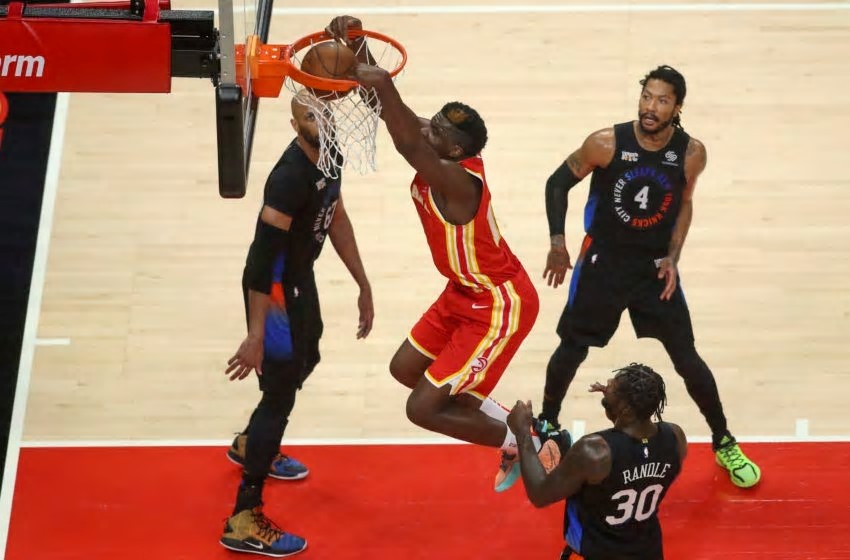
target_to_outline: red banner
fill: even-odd
[[[171,87],[171,37],[169,24],[152,21],[134,21],[128,20],[27,17],[21,15],[21,4],[11,3],[7,17],[0,17],[0,91],[13,92],[105,92],[128,93],[168,93]]]

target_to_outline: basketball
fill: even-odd
[[[346,46],[334,41],[326,41],[312,46],[303,57],[300,67],[301,71],[321,78],[340,79],[347,79],[352,68],[357,61],[355,53]],[[345,96],[349,91],[337,91],[308,88],[312,94],[318,97]]]
[[[548,473],[555,469],[560,462],[561,456],[560,450],[556,442],[551,439],[547,439],[543,444],[538,454],[538,456],[545,471]]]

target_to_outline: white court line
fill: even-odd
[[[63,440],[21,441],[21,448],[88,448],[111,447],[229,447],[232,442],[231,438],[226,440]],[[471,445],[455,439],[447,438],[315,438],[299,439],[283,439],[283,446],[344,446],[377,445]],[[850,435],[820,436],[809,436],[801,437],[789,435],[785,436],[741,436],[736,439],[742,443],[850,443]],[[689,443],[711,443],[711,436],[688,436]]]
[[[279,7],[273,9],[273,15],[326,15],[333,16],[345,13],[361,16],[371,15],[466,14],[511,14],[592,13],[617,13],[722,12],[785,12],[850,10],[850,3],[842,2],[822,2],[818,3],[694,3],[648,4],[617,3],[605,4],[515,5],[454,5],[386,6],[368,6],[343,8],[330,6]],[[201,9],[218,11],[210,7]]]
[[[232,443],[232,439],[225,440],[90,440],[66,441],[60,440],[28,441],[22,442],[22,447],[31,448],[100,447],[216,447],[225,446],[229,447]],[[343,445],[347,446],[370,445],[466,445],[466,442],[446,437],[436,437],[432,438],[320,438],[284,439],[283,445],[304,446],[322,446]]]
[[[70,338],[38,338],[34,341],[36,346],[67,346],[71,344]]]
[[[16,478],[16,474],[30,384],[30,380],[40,313],[50,239],[52,230],[55,204],[64,141],[69,99],[69,93],[59,93],[57,95],[40,218],[22,346],[3,477],[2,490],[0,490],[0,556],[5,551],[8,534],[8,527]]]
[[[586,431],[586,421],[579,419],[575,419],[572,423],[571,434],[572,440],[575,441],[579,439],[585,435]]]
[[[808,419],[802,418],[796,420],[795,427],[795,435],[798,437],[805,437],[809,436],[809,423]]]

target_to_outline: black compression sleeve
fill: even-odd
[[[565,160],[550,177],[546,182],[545,193],[545,203],[550,235],[563,235],[564,231],[568,200],[568,191],[582,180],[575,176]]]
[[[273,266],[276,257],[285,251],[289,235],[288,231],[282,230],[264,222],[260,221],[255,238],[249,250],[245,270],[245,285],[250,289],[268,295],[271,291]]]

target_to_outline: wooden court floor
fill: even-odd
[[[707,144],[709,165],[697,188],[694,220],[680,267],[701,354],[715,373],[732,430],[739,436],[790,436],[798,427],[820,437],[850,434],[845,402],[850,390],[850,182],[848,171],[850,112],[850,10],[680,10],[681,4],[649,12],[501,13],[496,9],[396,14],[385,3],[381,14],[361,14],[367,26],[399,38],[411,56],[398,85],[407,103],[423,116],[456,98],[479,109],[491,135],[484,156],[497,219],[507,241],[536,281],[543,307],[537,324],[494,394],[508,405],[519,398],[540,402],[546,362],[557,341],[554,328],[567,292],[546,287],[541,277],[548,244],[543,198],[544,180],[589,132],[635,117],[641,75],[658,64],[675,65],[689,81],[682,121],[687,131]],[[175,81],[172,95],[71,95],[24,429],[24,444],[37,441],[226,439],[243,425],[258,396],[255,382],[228,383],[222,368],[244,335],[240,276],[267,172],[291,138],[287,97],[262,101],[248,195],[242,200],[221,200],[217,194],[213,89],[207,81]],[[431,263],[407,193],[412,173],[380,130],[377,173],[346,178],[343,190],[375,296],[376,321],[369,339],[357,342],[356,287],[328,244],[317,268],[326,328],[322,362],[300,396],[287,434],[291,438],[417,438],[430,436],[409,423],[404,416],[405,391],[388,376],[387,363],[413,323],[439,293],[443,283]],[[592,351],[569,394],[562,421],[584,420],[589,431],[605,425],[598,402],[584,388],[619,365],[642,360],[667,375],[669,403],[667,418],[682,424],[690,435],[705,436],[709,432],[657,341],[636,341],[626,317],[609,347]],[[271,40],[283,43],[325,26],[331,15],[315,13],[275,15]],[[587,194],[587,181],[571,193],[567,243],[574,256],[581,241],[581,210]],[[174,8],[201,7],[203,0],[174,1]]]

